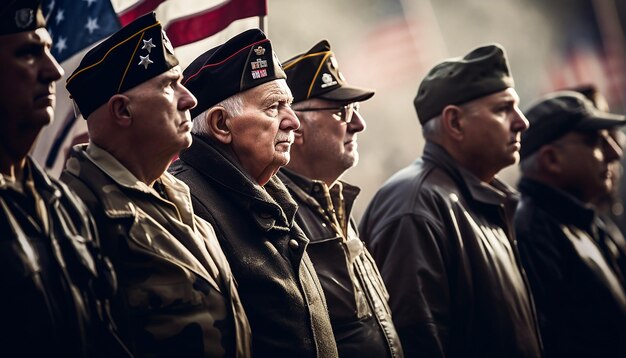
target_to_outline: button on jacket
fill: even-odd
[[[238,296],[228,264],[210,225],[193,214],[189,188],[166,172],[150,187],[139,180],[110,154],[92,143],[87,146],[76,146],[71,152],[62,179],[83,198],[96,220],[105,252],[109,253],[118,276],[120,289],[113,308],[113,315],[125,341],[137,356],[163,357],[167,356],[250,357],[250,329]]]
[[[522,197],[516,213],[515,224],[521,255],[535,298],[543,341],[547,357],[626,357],[626,293],[624,289],[624,274],[619,267],[619,262],[625,259],[618,242],[608,235],[592,209],[583,205],[580,201],[562,191],[528,178],[522,178],[519,187]]]
[[[296,221],[311,241],[307,249],[324,290],[327,302],[340,357],[402,357],[402,351],[397,333],[394,328],[388,303],[388,294],[374,261],[358,236],[356,225],[351,215],[353,203],[361,189],[339,181],[329,189],[324,182],[308,179],[284,168],[277,174],[287,187],[299,206],[296,216]]]
[[[361,238],[369,245],[378,264],[390,294],[390,304],[406,357],[540,357],[541,347],[532,300],[519,261],[512,230],[512,215],[516,203],[515,196],[511,189],[496,179],[488,185],[458,166],[443,148],[427,141],[422,158],[392,176],[377,193],[365,213],[360,226]]]
[[[280,180],[274,176],[264,187],[259,186],[223,148],[210,140],[194,135],[192,147],[181,152],[179,160],[172,164],[169,171],[189,185],[195,212],[212,224],[229,261],[238,284],[242,302],[248,316],[252,330],[252,349],[254,357],[331,357],[338,356],[323,292],[312,264],[306,252],[308,240],[293,219],[297,206]]]

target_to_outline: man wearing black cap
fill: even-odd
[[[532,126],[522,137],[521,162],[522,178],[518,186],[522,196],[515,217],[515,226],[523,264],[528,275],[535,299],[546,357],[626,357],[626,308],[625,273],[620,269],[619,261],[624,259],[619,243],[611,237],[598,217],[592,203],[610,191],[612,185],[610,165],[621,157],[622,151],[608,132],[626,123],[626,118],[598,110],[581,93],[562,91],[547,95],[533,104],[525,113]]]
[[[129,24],[88,52],[65,84],[87,122],[90,139],[89,145],[74,146],[62,178],[82,197],[96,219],[103,247],[110,255],[119,278],[120,290],[113,305],[113,315],[128,346],[137,356],[202,357],[250,357],[250,331],[230,269],[210,224],[194,215],[188,187],[165,171],[174,156],[191,144],[191,124],[189,110],[196,105],[196,98],[181,84],[182,72],[168,39],[154,14],[149,13]]]
[[[89,357],[109,355],[124,355],[125,350],[117,341],[106,312],[107,302],[115,290],[115,279],[109,262],[99,254],[93,222],[82,202],[63,184],[47,176],[28,155],[34,141],[42,128],[52,120],[54,107],[55,83],[62,75],[63,71],[50,52],[52,42],[38,1],[4,1],[0,7],[0,283],[3,292],[0,296],[1,340],[0,355],[34,357],[38,356]]]
[[[323,40],[305,53],[294,57],[282,64],[287,76],[287,82],[294,96],[293,110],[298,114],[301,125],[296,131],[289,164],[281,169],[278,175],[289,190],[299,207],[296,217],[296,221],[311,241],[307,249],[324,290],[340,357],[402,357],[402,351],[388,305],[388,295],[375,263],[359,238],[355,222],[350,213],[355,199],[361,189],[339,180],[345,171],[358,163],[357,134],[365,129],[365,122],[358,111],[359,103],[372,97],[375,92],[349,85],[339,70],[337,61],[327,41]]]
[[[290,160],[290,150],[299,121],[291,109],[292,95],[285,81],[285,74],[272,49],[272,44],[260,30],[252,29],[238,35],[199,56],[184,72],[184,83],[198,99],[198,106],[192,110],[194,140],[190,148],[181,152],[180,159],[169,168],[172,173],[190,186],[195,212],[212,223],[232,268],[252,330],[252,352],[258,357],[335,357],[337,351],[322,289],[306,251],[308,240],[294,220],[297,206],[275,173]]]
[[[361,236],[372,250],[390,294],[390,304],[405,353],[412,357],[540,357],[541,347],[532,299],[519,259],[513,234],[512,217],[516,203],[514,191],[495,177],[500,170],[519,159],[520,133],[528,128],[528,123],[518,107],[519,98],[515,90],[504,51],[499,45],[487,45],[474,50],[462,58],[449,59],[435,66],[422,81],[414,102],[426,143],[422,157],[390,178],[377,193],[364,214],[360,227]]]

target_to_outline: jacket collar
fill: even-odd
[[[251,210],[260,227],[268,230],[275,223],[287,229],[292,225],[297,208],[297,204],[293,200],[282,182],[274,175],[263,187],[255,182],[227,149],[219,145],[210,139],[193,134],[193,140],[192,145],[180,153],[179,157],[181,161],[192,167],[213,182],[229,191],[237,194],[234,199],[241,201],[243,205]],[[266,217],[268,213],[272,216],[271,220]],[[272,225],[267,225],[271,221]]]
[[[279,171],[278,176],[288,188],[295,186],[299,187],[304,193],[298,192],[292,190],[293,195],[299,198],[302,202],[306,202],[308,200],[302,193],[312,198],[316,198],[316,187],[327,185],[323,182],[318,180],[308,178],[283,167]],[[346,216],[350,216],[354,202],[361,190],[359,187],[349,184],[343,181],[338,180],[339,185],[336,184],[329,188],[329,192],[334,201],[337,201],[336,198],[342,195],[346,213]]]
[[[596,219],[595,211],[591,208],[587,207],[579,200],[573,196],[561,190],[526,177],[522,177],[518,185],[523,198],[527,196],[531,197],[536,204],[554,216],[561,222],[568,225],[574,225],[584,230],[588,231],[592,226]]]
[[[470,172],[460,166],[447,152],[444,148],[435,143],[427,141],[423,153],[423,159],[433,164],[448,173],[467,196],[473,200],[485,204],[499,206],[504,204],[507,206],[515,206],[513,204],[517,202],[519,195],[513,188],[496,178],[490,183],[483,182]]]

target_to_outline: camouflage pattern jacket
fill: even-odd
[[[113,316],[120,329],[123,338],[133,352],[142,357],[163,356],[250,357],[250,331],[246,316],[241,305],[231,272],[211,226],[193,214],[188,187],[167,173],[163,174],[151,188],[138,180],[111,155],[93,144],[74,147],[61,178],[82,197],[96,220],[104,249],[110,256],[118,276],[120,289],[113,306]]]
[[[400,340],[394,326],[388,302],[389,295],[374,261],[358,235],[356,225],[350,214],[356,197],[361,189],[338,180],[330,189],[324,182],[306,178],[286,169],[282,168],[277,175],[288,189],[299,206],[296,215],[296,221],[311,241],[306,249],[313,263],[323,288],[329,308],[329,312],[340,357],[370,357],[375,358],[403,356]]]
[[[31,159],[27,157],[23,183],[16,182],[0,174],[0,286],[2,290],[0,297],[0,356],[44,357],[81,357],[124,356],[128,354],[112,329],[108,312],[108,299],[112,297],[115,289],[115,279],[110,262],[102,257],[99,250],[93,221],[83,203],[63,184],[47,176]]]
[[[189,185],[195,210],[197,214],[212,223],[237,279],[243,304],[250,320],[253,338],[252,349],[255,357],[337,357],[337,352],[323,291],[306,250],[308,239],[293,220],[297,206],[280,180],[274,176],[263,188],[254,182],[227,152],[209,140],[194,136],[192,147],[181,152],[180,159],[172,164],[169,171]]]

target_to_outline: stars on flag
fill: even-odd
[[[91,35],[95,30],[99,28],[99,26],[97,23],[97,18],[93,18],[89,17],[88,16],[87,23],[85,26],[85,29],[86,27]],[[96,0],[91,0],[94,1]]]
[[[43,0],[44,15],[48,19],[47,24],[49,33],[54,33],[52,53],[59,62],[64,61],[79,51],[112,34],[120,28],[120,22],[114,10],[110,0]]]

